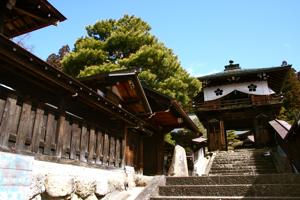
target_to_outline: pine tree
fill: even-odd
[[[289,123],[293,123],[296,118],[299,114],[300,110],[300,82],[297,75],[296,71],[293,69],[288,72],[286,80],[283,89],[284,99],[283,106],[281,110],[280,115],[277,117],[279,118],[289,122]]]
[[[175,98],[187,106],[191,98],[200,90],[200,82],[196,79],[190,76],[182,67],[177,57],[172,50],[168,48],[150,33],[151,27],[145,22],[138,17],[126,15],[118,20],[111,19],[99,21],[93,25],[87,26],[86,28],[88,36],[80,38],[75,42],[75,46],[73,51],[63,58],[62,62],[65,72],[75,77],[81,77],[101,73],[125,69],[134,69],[138,68],[143,70],[138,77],[147,85],[157,91]]]

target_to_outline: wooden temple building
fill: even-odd
[[[198,129],[176,101],[142,86],[135,72],[118,72],[90,77],[80,80],[74,79],[45,62],[12,41],[11,38],[67,19],[45,0],[33,0],[11,1],[5,0],[0,2],[0,151],[32,155],[35,159],[86,166],[91,166],[109,168],[121,168],[128,165],[145,174],[159,174],[163,173],[164,134],[175,128],[186,127],[198,133]]]
[[[196,136],[201,134],[196,126],[193,122],[181,107],[177,101],[167,96],[153,90],[142,84],[139,79],[138,76],[139,71],[124,71],[122,70],[103,74],[99,74],[81,78],[80,81],[94,90],[100,95],[106,97],[120,107],[124,108],[145,121],[149,125],[145,125],[142,129],[146,134],[142,134],[134,127],[128,129],[127,140],[128,148],[126,152],[126,164],[133,166],[138,170],[144,169],[143,170],[145,174],[156,174],[157,172],[162,173],[163,168],[164,150],[164,135],[175,128],[187,128],[193,131]]]
[[[224,72],[217,73],[205,76],[199,78],[203,85],[202,91],[195,97],[193,105],[197,116],[207,129],[208,141],[208,148],[210,151],[217,150],[227,150],[226,130],[249,130],[253,132],[256,146],[262,146],[267,145],[272,142],[272,138],[268,130],[268,122],[276,117],[280,109],[283,99],[281,92],[286,75],[291,66],[285,62],[280,66],[276,67],[252,69],[241,69],[239,65],[230,61],[229,65],[226,65]]]

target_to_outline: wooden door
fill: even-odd
[[[207,132],[208,138],[208,147],[209,151],[222,150],[227,150],[226,144],[226,140],[224,128],[224,123],[222,120],[218,120],[214,119],[215,120],[210,120],[208,123],[208,128]]]
[[[137,133],[135,133],[128,131],[126,146],[126,165],[134,167],[136,171],[139,171],[143,169],[143,141],[141,136]]]

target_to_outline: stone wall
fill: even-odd
[[[27,156],[23,156],[14,154],[6,153],[0,153],[0,199],[16,199],[20,200],[27,199],[26,197],[28,193],[30,187],[32,174],[33,162],[33,157]]]
[[[0,152],[0,199],[12,199],[25,200],[32,199],[36,200],[41,199],[71,199],[76,200],[84,199],[88,200],[99,199],[114,191],[121,191],[135,187],[135,176],[134,171],[131,167],[126,167],[126,170],[122,169],[112,169],[108,170],[102,169],[76,166],[35,160],[33,157],[9,153]]]

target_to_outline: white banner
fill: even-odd
[[[229,94],[234,91],[239,91],[243,93],[257,95],[270,95],[275,93],[273,90],[268,87],[268,85],[267,81],[253,81],[255,82],[250,82],[236,83],[211,87],[207,87],[203,89],[204,93],[204,101],[209,101],[218,99],[223,97]]]

